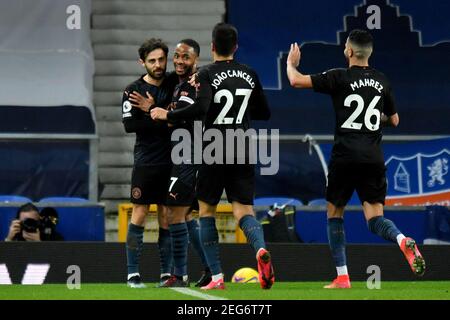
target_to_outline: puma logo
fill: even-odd
[[[168,194],[176,200],[176,198],[178,194],[179,193],[175,193],[175,194],[171,192]]]

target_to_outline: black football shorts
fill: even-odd
[[[235,201],[245,205],[253,205],[255,181],[254,165],[246,164],[234,164],[230,165],[222,164],[214,164],[212,165],[202,165],[199,167],[197,179],[197,199],[212,205],[217,205],[221,198],[223,191],[225,190],[229,203]]]
[[[173,165],[167,193],[167,206],[190,206],[196,203],[195,191],[197,170],[198,166],[187,164],[183,164],[179,165]]]
[[[169,180],[171,171],[171,165],[160,165],[158,166],[148,166],[134,167],[132,173],[130,202],[137,204],[165,204],[166,202],[167,192],[169,184]]]
[[[380,203],[384,205],[386,195],[387,185],[385,172],[386,168],[384,164],[361,163],[351,163],[331,162],[329,166],[328,183],[326,194],[326,200],[338,207],[345,206],[352,196],[355,189],[361,202],[367,201],[369,203]]]

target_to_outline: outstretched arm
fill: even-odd
[[[291,44],[289,54],[287,58],[287,75],[289,79],[291,86],[298,88],[313,88],[312,80],[310,75],[304,75],[297,70],[297,68],[299,65],[301,56],[301,52],[299,47],[297,43],[293,43],[295,44]]]

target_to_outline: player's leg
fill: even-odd
[[[139,271],[139,267],[140,257],[142,252],[143,242],[143,237],[145,221],[146,216],[148,212],[149,205],[137,204],[133,204],[132,217],[128,229],[126,246],[127,260],[127,267],[128,271],[127,282],[129,287],[136,288],[143,288],[146,286],[142,283]]]
[[[134,167],[132,172],[131,183],[130,201],[133,205],[131,220],[128,228],[126,249],[127,255],[127,267],[128,271],[127,282],[130,287],[137,288],[141,288],[145,287],[141,280],[139,272],[139,263],[143,245],[143,237],[145,221],[149,208],[150,200],[149,187],[149,183],[152,173],[145,167]]]
[[[169,228],[172,240],[172,247],[174,262],[174,275],[165,283],[160,286],[165,287],[184,287],[189,286],[187,271],[187,258],[190,233],[193,233],[193,238],[197,232],[197,245],[199,241],[198,227],[193,231],[192,223],[186,223],[186,216],[190,213],[191,207],[195,199],[195,180],[197,169],[194,165],[182,165],[173,166],[167,193],[167,203],[169,206]],[[191,225],[191,230],[188,229]]]
[[[383,163],[379,165],[365,165],[364,171],[366,173],[359,183],[357,188],[358,194],[363,204],[363,208],[366,220],[368,225],[368,229],[373,233],[388,241],[398,244],[400,248],[407,260],[413,273],[420,276],[424,274],[425,270],[425,262],[413,239],[405,237],[392,221],[384,217],[383,213],[383,209],[386,193],[387,185],[385,175],[385,167]]]
[[[354,188],[353,174],[352,169],[347,165],[332,162],[329,166],[328,181],[326,192],[326,197],[328,202],[327,207],[327,232],[329,244],[334,263],[336,268],[337,276],[333,282],[325,287],[329,289],[340,288],[350,288],[351,286],[347,267],[346,254],[346,244],[344,224],[344,210],[345,206],[352,195]]]
[[[202,287],[203,290],[218,289],[225,289],[219,251],[219,235],[216,226],[216,221],[215,217],[217,204],[210,204],[199,199],[200,231],[200,238],[204,251],[207,262],[212,274],[210,283]]]
[[[158,223],[159,227],[158,242],[158,246],[160,261],[160,285],[164,282],[169,279],[172,274],[173,262],[172,245],[172,241],[169,229],[168,214],[168,210],[167,206],[163,205],[158,205],[157,208]]]
[[[208,165],[204,164],[199,167],[197,175],[196,189],[199,208],[200,241],[202,245],[206,259],[212,275],[210,283],[200,288],[204,290],[217,289],[224,289],[223,274],[219,254],[219,235],[216,226],[216,221],[215,217],[217,205],[219,202],[224,189],[224,165]]]
[[[173,266],[172,243],[169,230],[167,201],[167,190],[168,190],[172,167],[171,165],[163,165],[157,166],[151,168],[152,175],[149,180],[150,182],[149,188],[151,192],[150,196],[152,200],[152,203],[157,203],[157,213],[159,229],[158,240],[158,246],[160,261],[160,284],[166,280],[171,276]]]
[[[189,239],[195,250],[200,258],[203,268],[202,275],[200,279],[196,282],[195,287],[201,287],[207,285],[211,280],[211,272],[208,266],[206,258],[203,247],[200,240],[200,230],[199,225],[197,220],[192,217],[192,211],[189,211],[186,217],[186,223],[188,227],[189,235]],[[198,206],[198,201],[196,205]]]
[[[344,206],[336,206],[330,202],[327,203],[327,232],[330,248],[335,265],[337,274],[336,279],[329,285],[325,286],[325,288],[351,288],[347,266],[346,257],[346,244],[344,224]]]
[[[274,272],[272,264],[270,252],[266,248],[266,244],[264,238],[264,233],[261,224],[255,217],[252,205],[245,205],[236,201],[232,201],[233,213],[241,229],[244,233],[249,243],[255,252],[258,266],[259,280],[260,284],[263,289],[270,289],[272,286],[275,280]]]
[[[188,230],[185,219],[186,214],[189,212],[190,206],[170,206],[168,219],[170,235],[172,240],[173,268],[173,274],[170,278],[160,285],[160,287],[189,287],[189,284],[187,272],[187,254],[189,239]]]
[[[254,165],[227,165],[225,190],[227,195],[228,201],[232,203],[233,213],[248,241],[255,252],[258,264],[259,278],[260,284],[263,289],[270,289],[275,280],[274,272],[270,254],[266,247],[264,239],[264,233],[260,222],[256,219],[253,208],[254,184]]]

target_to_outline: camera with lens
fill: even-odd
[[[38,231],[36,230],[39,229],[41,225],[40,221],[30,218],[24,219],[26,220],[21,221],[21,229],[26,232],[30,233],[34,233]]]

